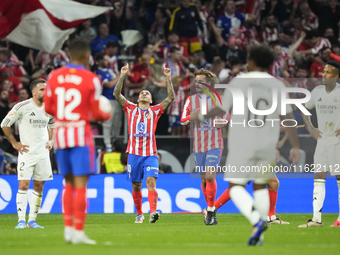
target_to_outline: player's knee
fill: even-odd
[[[29,182],[21,182],[23,181],[19,182],[19,190],[27,191],[29,187]]]
[[[274,191],[278,191],[280,183],[278,179],[277,178],[274,178],[270,179],[268,183],[268,187],[269,189]]]
[[[139,192],[141,189],[141,183],[132,183],[134,193],[135,192]]]
[[[328,172],[317,172],[319,173],[315,173],[314,178],[315,179],[326,179],[327,173]]]

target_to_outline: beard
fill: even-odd
[[[1,98],[0,101],[5,104],[8,104],[9,103],[9,99],[7,99]]]
[[[38,101],[42,103],[43,103],[43,97],[39,97],[41,98],[37,98]]]

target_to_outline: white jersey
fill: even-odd
[[[48,128],[53,128],[53,124],[54,118],[50,115],[46,113],[44,109],[44,104],[42,107],[38,107],[33,101],[32,99],[29,99],[16,104],[13,108],[2,121],[1,127],[10,127],[14,122],[18,122],[20,138],[20,142],[25,145],[29,146],[28,151],[30,152],[22,154],[24,155],[19,154],[19,158],[42,158],[49,157],[49,150],[45,148],[46,144],[49,141]]]
[[[229,152],[251,155],[254,157],[263,157],[263,155],[268,158],[275,159],[276,145],[279,139],[281,104],[281,89],[285,88],[284,83],[267,73],[261,72],[249,72],[233,78],[229,84],[238,88],[243,92],[244,98],[244,114],[240,115],[234,114],[234,108],[232,111],[229,123],[228,148]],[[268,115],[256,115],[249,110],[248,103],[248,91],[252,89],[252,105],[257,110],[266,110],[271,109],[273,102],[273,89],[277,88],[277,106],[274,112]],[[233,109],[233,97],[229,89],[225,89],[220,108],[227,112]],[[286,113],[292,112],[292,107],[287,104]]]
[[[316,111],[318,125],[318,129],[322,132],[321,137],[318,141],[318,145],[324,146],[327,145],[332,145],[336,144],[340,142],[340,137],[336,137],[335,132],[336,130],[340,129],[340,84],[336,84],[336,87],[329,93],[326,92],[325,84],[315,87],[311,93],[311,99],[305,104],[306,108],[311,109],[315,107]]]

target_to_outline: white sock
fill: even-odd
[[[267,216],[269,212],[269,204],[270,206],[269,198],[269,194],[267,189],[265,187],[264,189],[256,190],[254,191],[255,207],[260,214],[262,220],[266,221],[267,220]]]
[[[33,221],[35,221],[39,210],[42,202],[42,193],[39,193],[35,191],[33,191],[31,196],[30,203],[30,207],[29,218],[28,222]]]
[[[26,221],[26,217],[27,201],[27,191],[22,190],[18,190],[17,197],[16,196],[17,209],[19,221]]]
[[[251,225],[255,225],[259,221],[261,217],[259,212],[255,209],[254,204],[254,200],[250,194],[246,191],[244,187],[240,186],[233,186],[230,190],[230,196],[233,201],[235,205],[244,216],[250,221]],[[269,209],[269,204],[268,207]]]
[[[211,211],[211,212],[215,211],[215,206],[211,207],[209,207],[208,206],[207,211]]]
[[[339,215],[337,221],[340,221],[340,180],[337,180],[338,190],[338,194],[339,208]]]
[[[321,214],[324,201],[325,197],[325,180],[323,179],[315,179],[314,181],[313,200],[313,221],[321,223]]]

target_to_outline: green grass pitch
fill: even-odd
[[[337,218],[338,214],[323,214],[324,228],[298,228],[297,226],[305,222],[312,215],[304,214],[278,214],[284,220],[290,221],[291,225],[271,225],[265,235],[263,247],[250,247],[246,245],[251,232],[251,227],[248,221],[240,214],[217,214],[218,220],[218,226],[205,226],[201,214],[161,214],[160,220],[154,224],[150,224],[147,219],[141,224],[134,224],[135,214],[91,214],[87,215],[86,232],[89,237],[97,241],[97,246],[65,244],[63,240],[63,223],[61,214],[52,214],[38,215],[37,222],[46,229],[32,229],[14,230],[18,216],[14,214],[0,214],[0,254],[17,255],[41,254],[48,255],[54,254],[63,255],[93,254],[128,255],[154,254],[158,255],[169,254],[173,255],[184,254],[247,254],[251,255],[260,254],[269,254],[273,255],[282,254],[288,255],[319,254],[339,254],[340,248],[340,228],[333,228],[329,227]]]

